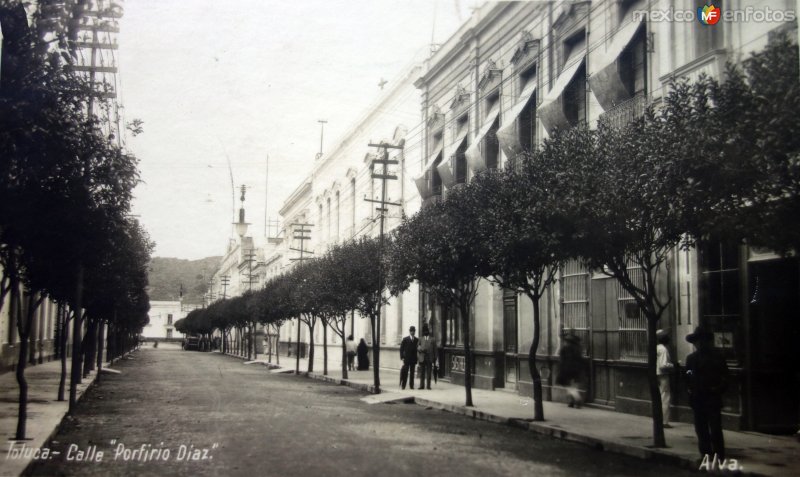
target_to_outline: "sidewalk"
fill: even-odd
[[[546,422],[531,422],[533,415],[533,401],[514,392],[472,389],[474,407],[466,408],[464,387],[440,381],[436,384],[432,383],[432,390],[401,390],[399,386],[399,370],[380,369],[381,394],[365,396],[362,400],[370,404],[392,401],[413,401],[418,405],[460,414],[487,421],[515,426],[557,438],[583,443],[593,447],[649,460],[655,459],[694,469],[699,466],[696,438],[692,424],[672,423],[673,429],[665,429],[668,449],[652,449],[652,422],[650,418],[589,407],[578,409],[568,408],[565,403],[543,402]],[[724,431],[728,461],[735,458],[744,475],[791,476],[800,474],[800,443],[795,438],[726,430]],[[369,393],[373,392],[373,370],[349,372],[349,379],[342,381],[339,366],[329,366],[327,377],[322,375],[322,365],[315,361],[315,373],[308,374],[310,378],[346,385]],[[275,367],[273,358],[271,373],[294,372],[296,359],[281,356],[280,368]],[[303,375],[308,368],[308,360],[300,359],[300,371]],[[266,359],[259,355],[258,363],[267,365]]]
[[[61,373],[61,362],[57,360],[26,367],[25,374],[29,386],[28,413],[26,428],[27,441],[14,441],[17,423],[19,390],[15,372],[0,373],[0,432],[4,442],[0,443],[0,476],[19,476],[33,459],[29,457],[12,457],[8,454],[13,443],[15,449],[21,449],[23,444],[26,448],[33,449],[41,448],[57,431],[68,410],[68,401],[60,402],[56,400]],[[77,388],[78,401],[94,381],[97,374],[94,370]],[[69,377],[68,375],[65,390],[65,398],[69,398]],[[72,363],[68,362],[68,373]],[[104,367],[110,365],[105,362]]]

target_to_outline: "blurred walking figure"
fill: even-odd
[[[563,344],[559,352],[560,363],[558,376],[556,381],[558,385],[565,386],[569,398],[568,405],[570,407],[580,408],[583,401],[580,392],[578,385],[584,362],[580,342],[580,338],[574,334],[573,330],[565,330],[562,338]]]
[[[663,425],[664,428],[671,428],[670,424],[671,386],[670,384],[671,376],[674,370],[674,365],[671,360],[670,354],[667,346],[670,342],[669,333],[665,330],[661,329],[656,332],[658,345],[657,346],[657,374],[662,405]]]
[[[353,334],[347,337],[346,344],[347,366],[350,371],[354,370],[354,362],[357,351],[357,346],[354,340]]]
[[[436,362],[437,350],[435,340],[430,334],[429,328],[427,324],[423,324],[422,329],[422,336],[419,341],[418,352],[418,364],[421,371],[419,388],[431,390],[431,378],[433,373],[434,363]]]

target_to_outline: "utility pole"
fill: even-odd
[[[221,278],[221,283],[223,287],[223,294],[222,298],[223,300],[227,298],[226,293],[227,287],[229,283],[230,279],[230,275],[223,275]]]
[[[257,350],[255,342],[255,332],[256,322],[252,321],[250,324],[250,345],[248,348],[248,359],[256,359],[257,358],[256,353]],[[256,254],[253,249],[249,249],[245,256],[248,264],[248,291],[252,291],[253,275],[252,270],[252,266],[253,260]],[[251,357],[251,350],[252,352],[252,358]]]
[[[305,254],[313,254],[313,252],[307,251],[304,246],[306,240],[311,240],[309,227],[313,226],[313,224],[301,223],[293,223],[293,238],[299,240],[300,240],[300,248],[298,249],[290,247],[288,249],[299,252],[299,258],[291,258],[290,261],[301,261],[306,260]],[[296,347],[296,365],[295,374],[299,375],[300,343],[301,333],[300,319],[298,318],[297,340]]]
[[[327,120],[319,120],[316,122],[320,123],[321,127],[320,145],[320,149],[317,155],[316,154],[316,159],[320,159],[322,157],[323,153],[323,142],[324,130],[324,126],[327,122]]]
[[[379,219],[380,223],[379,230],[379,263],[377,264],[379,272],[378,285],[379,292],[377,308],[377,316],[373,325],[373,361],[374,385],[376,389],[376,393],[380,393],[379,365],[381,313],[384,282],[382,267],[382,261],[384,245],[385,220],[389,205],[400,206],[402,204],[387,202],[386,180],[397,180],[397,176],[388,172],[388,165],[398,165],[398,160],[389,159],[388,149],[397,149],[402,150],[404,146],[396,146],[382,142],[378,144],[369,143],[369,147],[375,147],[383,149],[379,159],[372,160],[372,179],[381,179],[381,200],[367,199],[365,201],[378,203],[376,209],[380,214]],[[375,165],[382,165],[382,173],[375,173]]]

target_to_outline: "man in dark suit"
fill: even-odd
[[[410,389],[414,389],[414,378],[415,368],[417,361],[417,355],[419,340],[415,335],[415,327],[411,326],[409,329],[409,336],[404,337],[401,343],[400,350],[400,357],[403,362],[403,365],[401,369],[401,388],[405,389],[410,373]]]
[[[689,403],[694,413],[695,430],[698,438],[698,446],[702,457],[708,456],[709,462],[715,455],[720,460],[725,459],[725,452],[721,413],[723,403],[722,397],[727,386],[729,370],[725,358],[714,346],[714,336],[712,332],[698,325],[695,331],[687,336],[686,340],[694,345],[696,350],[686,358],[686,368],[687,386],[689,394]]]

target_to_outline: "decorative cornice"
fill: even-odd
[[[500,78],[502,75],[502,66],[494,61],[490,59],[488,60],[483,73],[479,81],[478,86],[479,90],[482,91],[489,85],[494,85],[496,79]]]
[[[432,105],[429,113],[429,117],[427,123],[428,127],[432,128],[440,125],[438,123],[444,123],[444,116],[445,116],[437,105]]]
[[[470,94],[462,85],[456,85],[456,91],[454,95],[454,99],[450,106],[451,109],[456,109],[460,106],[465,102],[469,102]]]
[[[511,59],[511,63],[518,67],[520,63],[527,63],[530,59],[535,58],[538,54],[541,44],[540,40],[533,38],[532,34],[528,31],[523,31],[517,48]]]

